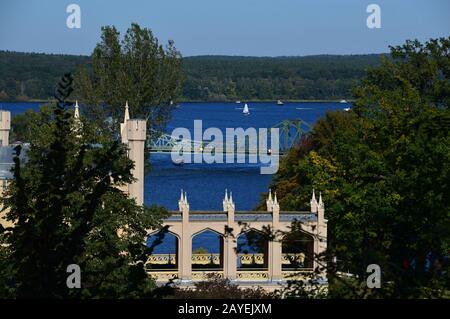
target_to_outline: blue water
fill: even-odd
[[[162,205],[171,210],[176,210],[181,188],[186,191],[191,210],[221,210],[225,188],[232,191],[237,210],[251,210],[255,208],[261,197],[261,193],[266,192],[272,176],[260,174],[260,164],[187,164],[180,166],[173,165],[169,154],[152,154],[151,159],[152,168],[150,173],[145,176],[145,203]],[[174,110],[166,131],[170,134],[174,128],[184,127],[190,130],[193,138],[194,120],[203,120],[203,131],[209,127],[216,127],[222,129],[225,135],[225,128],[269,128],[284,120],[301,119],[312,125],[328,111],[346,108],[349,104],[333,103],[304,102],[300,103],[285,103],[282,107],[272,103],[249,103],[251,116],[242,116],[242,108],[244,104],[228,103],[181,103],[180,107]],[[201,246],[206,248],[212,253],[218,251],[218,243],[215,233],[203,232],[196,237],[194,249]],[[30,108],[35,109],[39,108],[39,103],[0,103],[0,108],[10,110],[13,116]],[[159,245],[156,252],[165,247],[173,246],[168,238],[163,245]]]
[[[177,208],[177,203],[181,189],[186,190],[191,210],[221,210],[225,189],[232,191],[237,210],[251,210],[255,208],[260,199],[261,193],[266,192],[271,179],[271,175],[260,175],[260,164],[188,164],[180,166],[174,166],[169,155],[153,154],[151,159],[152,165],[152,171],[145,178],[145,204],[159,204],[173,210]],[[225,128],[236,128],[241,127],[245,129],[249,127],[262,128],[269,128],[284,120],[301,119],[310,124],[315,122],[329,110],[342,109],[348,104],[334,103],[287,103],[283,106],[279,106],[274,103],[249,103],[251,116],[242,116],[243,104],[227,103],[182,103],[180,108],[175,110],[172,119],[166,128],[169,133],[176,127],[187,127],[193,133],[194,120],[199,119],[203,120],[203,130],[209,127],[216,127],[222,129],[225,135]]]

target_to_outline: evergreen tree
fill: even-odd
[[[13,178],[2,201],[8,220],[14,222],[14,226],[2,230],[1,238],[2,242],[0,262],[9,265],[0,269],[0,293],[19,298],[121,298],[150,297],[153,293],[154,283],[143,270],[146,256],[145,238],[147,230],[158,228],[164,210],[156,207],[148,208],[137,205],[134,199],[130,199],[120,188],[133,180],[131,173],[133,163],[127,157],[126,147],[110,136],[99,134],[98,128],[89,121],[77,122],[68,108],[74,104],[67,100],[72,90],[72,78],[68,73],[59,83],[55,96],[58,101],[48,121],[32,128],[34,137],[27,152],[25,162],[19,156],[22,150],[20,145],[15,148]],[[78,264],[81,270],[81,289],[69,289],[66,284],[69,264]]]

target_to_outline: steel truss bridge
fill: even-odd
[[[211,153],[227,154],[231,152],[238,155],[260,155],[258,148],[251,148],[246,140],[243,146],[235,141],[227,140],[223,141],[223,147],[219,147],[207,146],[212,141],[199,141],[182,138],[158,131],[154,130],[150,130],[150,135],[148,133],[146,147],[150,153],[170,153],[175,152],[197,154],[207,151]],[[288,152],[294,145],[298,144],[303,136],[308,133],[311,128],[309,124],[300,119],[294,120],[285,120],[268,129],[267,139],[266,144],[271,140],[271,128],[279,128],[279,150],[278,154],[282,155]],[[268,155],[272,155],[269,143],[268,146],[269,150]],[[232,145],[227,147],[227,143]]]

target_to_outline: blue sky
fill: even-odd
[[[387,52],[390,44],[399,45],[409,38],[416,38],[422,41],[435,37],[450,35],[450,1],[444,0],[289,0],[135,0],[122,1],[89,0],[0,0],[0,50],[76,54],[90,54],[99,40],[101,25],[114,25],[123,33],[132,21],[152,29],[155,35],[164,42],[171,38],[183,56],[213,54],[263,56],[279,56],[323,54],[351,54]],[[69,29],[66,25],[66,6],[76,2],[81,8],[81,29]],[[381,8],[381,29],[370,29],[365,25],[368,14],[365,7],[376,2]]]

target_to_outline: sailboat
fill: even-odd
[[[250,115],[250,113],[247,103],[244,105],[243,112],[243,114],[246,115]]]
[[[284,103],[280,100],[278,100],[277,103],[277,105],[284,105]]]

